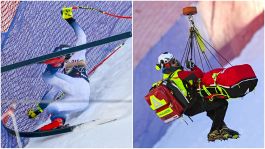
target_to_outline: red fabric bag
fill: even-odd
[[[180,117],[184,112],[184,108],[179,101],[175,98],[171,92],[165,85],[161,84],[157,87],[156,87],[149,92],[145,97],[145,99],[150,106],[151,109],[155,111],[157,116],[166,123],[170,122]]]
[[[238,65],[227,68],[226,69],[222,68],[218,68],[205,73],[202,79],[202,85],[209,86],[215,86],[215,83],[220,86],[224,87],[229,88],[241,82],[242,81],[249,79],[256,78],[256,76],[251,66],[247,64],[242,64],[244,65]],[[216,73],[217,73],[216,82],[214,80],[213,74]]]

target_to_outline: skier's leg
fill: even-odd
[[[47,111],[50,116],[51,121],[52,122],[48,124],[43,126],[37,130],[41,131],[47,131],[58,128],[64,125],[67,117],[67,113],[61,112],[55,107],[53,106],[48,106]]]
[[[59,75],[55,75],[60,73],[56,72],[55,74],[52,74],[47,71],[45,71],[42,76],[43,80],[47,83],[57,88],[67,94],[72,94],[73,90],[74,90],[73,86],[71,82],[67,82],[67,80],[62,79],[57,76]]]
[[[84,110],[87,108],[89,99],[90,91],[89,83],[85,80],[82,78],[72,78],[64,74],[58,73],[58,72],[54,74],[53,75],[49,73],[44,73],[44,80],[48,83],[63,90],[66,94],[63,99],[64,102],[60,103],[56,102],[50,104],[47,108],[48,114],[52,115],[50,116],[52,122],[44,126],[39,129],[41,131],[45,131],[57,128],[63,126],[65,122],[68,118],[71,113],[75,112],[79,112]],[[88,100],[84,102],[86,103],[73,103],[74,100]],[[70,91],[64,89],[71,87]],[[66,102],[68,101],[73,101],[71,102]]]
[[[47,112],[50,116],[51,123],[45,125],[38,130],[43,131],[47,131],[53,129],[55,129],[64,125],[69,118],[72,118],[69,116],[75,115],[79,113],[79,114],[87,108],[88,104],[88,102],[86,103],[80,103],[66,102],[69,101],[74,101],[72,100],[76,98],[75,97],[66,95],[63,100],[64,102],[59,102],[61,103],[55,102],[51,103],[47,108]],[[78,96],[77,98],[79,98]]]
[[[75,78],[65,74],[61,73],[56,73],[55,76],[70,83],[73,84],[71,83],[77,84],[74,82],[76,82]]]
[[[59,111],[59,109],[55,106],[51,106],[48,108],[47,109],[48,114],[50,114],[50,120],[52,121],[57,118],[62,118],[64,121],[64,123],[67,118],[67,112]]]
[[[35,118],[41,113],[42,113],[47,106],[53,101],[58,99],[62,97],[64,94],[63,92],[54,87],[53,88],[46,92],[41,99],[40,103],[38,103],[36,107],[28,110],[28,116],[30,119]]]
[[[49,102],[50,104],[53,100],[57,100],[57,98],[61,97],[63,93],[63,92],[56,88],[57,87],[52,87],[52,89],[46,92],[42,98],[41,102],[37,105],[43,110],[49,105]]]

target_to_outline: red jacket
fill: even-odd
[[[192,80],[193,78],[196,83],[198,79],[203,77],[204,73],[203,72],[199,67],[195,66],[191,71],[186,71],[184,70],[179,72],[178,75],[181,80],[189,79],[190,76]],[[195,78],[191,76],[194,76],[195,75]],[[192,75],[193,73],[194,75]]]

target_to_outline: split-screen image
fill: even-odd
[[[264,2],[260,0],[253,1],[136,1],[1,1],[1,148],[231,148],[264,148]]]

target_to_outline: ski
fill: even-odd
[[[31,132],[18,132],[20,136],[21,137],[25,137],[29,138],[36,137],[42,137],[54,135],[62,134],[66,133],[71,132],[76,128],[82,125],[84,126],[87,125],[101,125],[116,121],[117,119],[118,118],[114,118],[110,119],[97,119],[93,120],[78,124],[70,126],[71,125],[67,124],[65,126],[55,129],[48,131],[38,131],[38,130]],[[15,130],[9,128],[3,124],[3,126],[7,131],[9,133],[12,135],[16,135],[16,134]]]

